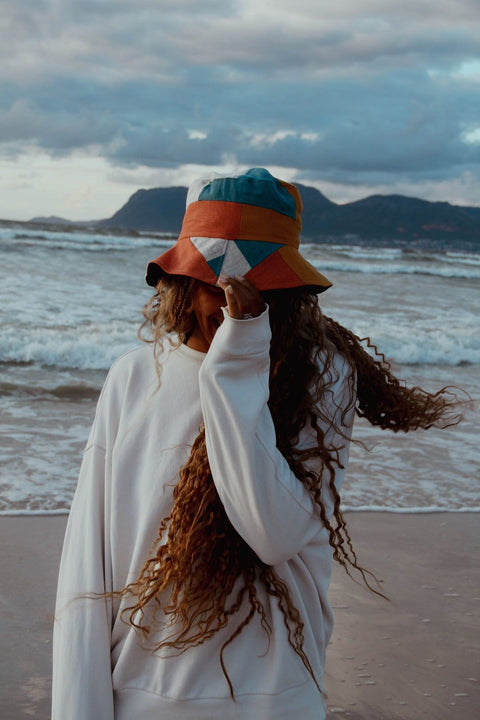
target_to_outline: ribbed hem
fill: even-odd
[[[292,720],[296,718],[303,720],[325,720],[326,712],[325,702],[311,681],[279,694],[270,695],[264,694],[242,695],[233,702],[230,698],[214,699],[176,700],[163,697],[156,694],[134,688],[126,688],[115,692],[115,720],[151,720],[156,717],[165,720],[234,720]]]

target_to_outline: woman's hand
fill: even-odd
[[[221,275],[218,280],[217,284],[224,290],[227,302],[228,312],[231,317],[238,319],[247,319],[252,317],[256,317],[263,313],[265,309],[265,302],[262,296],[256,287],[249,281],[242,276],[232,277]]]

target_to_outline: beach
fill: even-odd
[[[325,682],[328,698],[328,717],[355,720],[445,720],[457,717],[463,720],[477,720],[480,700],[480,680],[478,660],[480,653],[480,553],[478,513],[404,514],[357,512],[346,515],[360,562],[376,574],[390,602],[377,597],[347,577],[340,567],[335,568],[330,594],[336,620],[333,636],[328,649]],[[48,720],[50,712],[51,667],[51,640],[56,580],[66,515],[0,517],[2,596],[1,630],[2,652],[0,717],[4,720]]]

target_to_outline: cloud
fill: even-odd
[[[310,2],[279,3],[244,0],[240,2],[153,1],[95,0],[25,0],[21,3],[7,0],[1,54],[4,77],[26,81],[29,77],[46,78],[68,70],[81,74],[92,72],[106,83],[143,77],[156,78],[164,82],[179,80],[192,67],[216,66],[231,69],[234,73],[261,72],[291,73],[300,67],[309,74],[324,69],[340,71],[391,60],[402,64],[416,62],[421,58],[461,58],[478,52],[479,15],[473,0],[446,0],[436,3],[432,12],[432,0],[413,2],[330,2],[314,0]]]
[[[10,154],[20,153],[24,143],[34,143],[39,147],[49,151],[53,155],[68,153],[79,148],[95,145],[107,147],[117,131],[117,125],[109,118],[87,109],[76,113],[71,113],[64,109],[52,113],[42,108],[39,104],[22,99],[14,102],[8,110],[0,115],[0,136],[5,147],[10,149]]]
[[[478,118],[480,114],[478,43],[480,24],[477,0],[337,0],[297,0],[294,5],[286,0],[204,0],[49,0],[5,0],[0,21],[3,41],[0,50],[0,156],[9,157],[36,149],[53,157],[95,153],[119,169],[161,169],[167,173],[185,166],[265,165],[289,169],[293,175],[334,183],[371,185],[479,178]]]

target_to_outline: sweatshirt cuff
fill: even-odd
[[[227,308],[223,308],[224,315],[225,319],[215,335],[212,344],[219,351],[225,354],[234,356],[243,355],[258,354],[264,352],[268,354],[271,337],[271,332],[269,320],[269,309],[267,305],[264,311],[260,316],[246,319],[237,319],[229,316]]]

